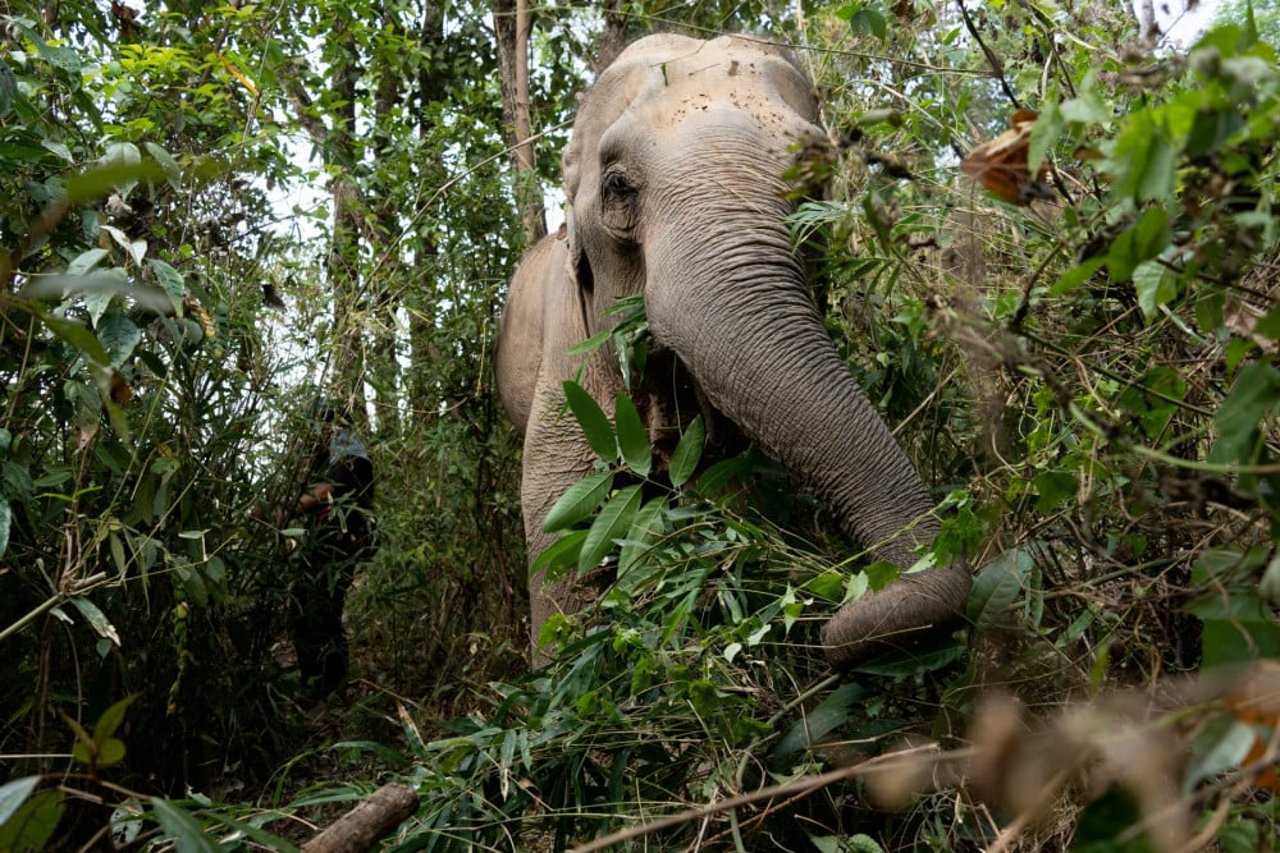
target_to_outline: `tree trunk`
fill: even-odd
[[[627,32],[630,16],[624,9],[623,0],[610,0],[601,7],[604,18],[604,24],[591,65],[592,72],[596,77],[620,55],[627,43]]]
[[[332,346],[331,382],[337,394],[350,408],[357,425],[363,427],[367,421],[363,396],[365,341],[361,324],[359,258],[360,208],[359,191],[349,174],[357,160],[354,136],[356,90],[358,79],[357,58],[350,37],[350,19],[341,16],[336,18],[329,42],[333,53],[330,87],[337,103],[331,114],[332,125],[324,149],[324,160],[335,175],[330,184],[333,197],[333,228],[327,265],[333,294],[334,324]]]
[[[547,233],[542,193],[537,178],[534,143],[532,137],[527,54],[531,33],[531,24],[525,0],[494,0],[493,11],[503,109],[504,135],[511,153],[516,200],[521,215],[527,245],[533,245]]]
[[[371,285],[373,292],[370,364],[379,436],[388,439],[399,434],[400,422],[399,362],[397,356],[397,311],[406,281],[407,271],[402,263],[401,225],[397,193],[390,187],[383,187],[376,211],[377,260]],[[381,69],[375,96],[375,158],[383,162],[389,161],[394,135],[391,125],[394,110],[401,98],[400,82],[403,76],[392,61],[388,67]],[[405,30],[391,5],[383,8],[383,27],[399,37]]]
[[[429,230],[421,230],[414,242],[413,284],[406,289],[409,329],[410,365],[407,380],[408,407],[410,418],[436,412],[438,401],[430,382],[434,366],[440,359],[434,340],[437,299],[435,270],[438,264],[438,248]],[[417,77],[416,106],[419,119],[419,139],[427,140],[433,131],[430,105],[447,97],[441,76],[433,73],[429,63],[423,63]],[[443,18],[441,8],[435,3],[426,3],[424,8],[420,31],[420,40],[428,57],[434,57],[444,50]],[[423,164],[425,174],[428,164]]]

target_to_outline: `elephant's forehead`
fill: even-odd
[[[777,58],[757,54],[741,57],[697,54],[699,61],[690,58],[650,67],[644,72],[644,81],[631,106],[632,112],[643,115],[648,126],[676,126],[714,108],[732,108],[755,117],[762,126],[783,121],[787,115],[809,117],[807,86],[794,86],[798,75],[792,67]],[[793,91],[787,92],[789,82]]]

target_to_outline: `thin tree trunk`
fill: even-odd
[[[434,320],[437,308],[437,284],[438,248],[431,233],[423,229],[416,237],[414,248],[414,283],[407,293],[409,328],[410,362],[408,382],[408,404],[411,417],[434,414],[438,407],[438,395],[433,392],[431,381],[434,366],[440,357],[434,342]],[[419,117],[419,139],[427,140],[434,130],[429,105],[446,97],[442,81],[424,64],[417,77],[417,113]],[[424,9],[420,32],[420,40],[428,54],[438,51],[444,43],[442,12],[438,4],[426,3]],[[423,173],[428,172],[428,164],[423,163]]]
[[[627,33],[630,16],[624,9],[623,0],[610,0],[602,6],[604,24],[591,66],[594,75],[597,76],[618,57],[627,44]]]
[[[379,434],[386,439],[398,435],[400,427],[399,411],[400,407],[398,345],[396,316],[407,273],[401,261],[403,249],[399,241],[401,228],[397,193],[385,186],[376,212],[377,232],[376,255],[379,259],[374,274],[372,316],[373,325],[370,357]],[[393,130],[389,125],[401,97],[399,69],[393,65],[381,70],[375,97],[375,156],[381,161],[389,160]],[[396,36],[403,35],[404,29],[392,6],[388,5],[383,12],[383,26]]]
[[[537,183],[535,149],[532,137],[531,111],[529,94],[527,49],[531,35],[531,24],[525,0],[494,0],[493,13],[503,107],[504,135],[511,153],[517,207],[520,211],[527,244],[531,245],[546,235],[545,211],[541,190]]]
[[[357,159],[354,136],[356,90],[358,79],[357,61],[348,31],[348,21],[338,18],[331,34],[336,49],[332,67],[330,87],[338,104],[332,114],[332,127],[325,150],[325,161],[336,174],[331,183],[333,198],[333,229],[328,260],[334,307],[334,326],[332,380],[335,391],[351,409],[359,427],[368,419],[363,406],[364,340],[359,302],[360,281],[359,263],[360,202],[357,189],[348,174]]]

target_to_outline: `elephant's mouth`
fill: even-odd
[[[701,414],[706,430],[706,451],[702,457],[714,459],[726,458],[744,451],[749,443],[733,421],[719,412],[701,390],[693,376],[674,352],[651,341],[646,367],[641,381],[633,390],[633,397],[648,431],[650,443],[654,450],[655,466],[653,477],[665,480],[671,458],[685,430],[695,417]]]

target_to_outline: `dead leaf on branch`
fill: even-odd
[[[981,144],[966,156],[961,164],[961,173],[980,182],[985,188],[1004,201],[1019,206],[1029,206],[1033,200],[1053,200],[1056,196],[1044,180],[1047,175],[1047,165],[1042,164],[1033,177],[1028,166],[1031,133],[1038,115],[1035,111],[1020,108],[1011,117],[1011,129],[992,140]]]

